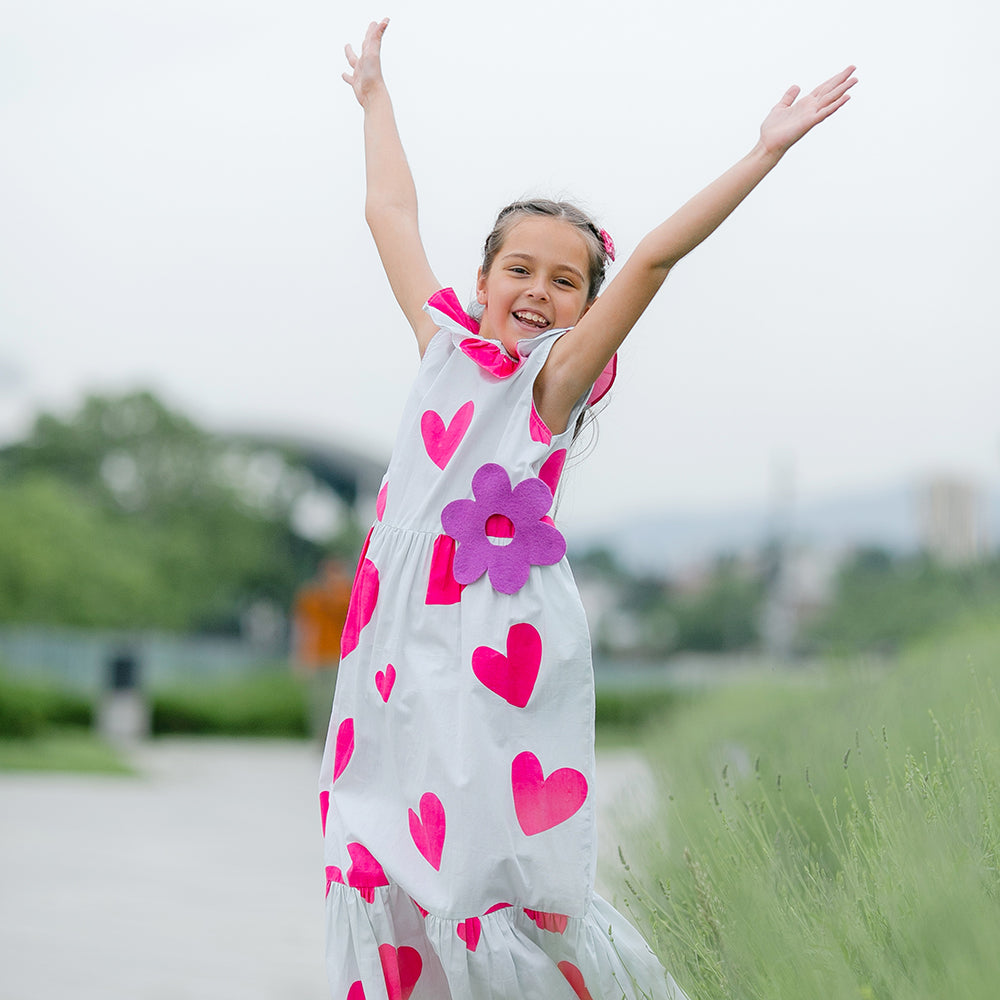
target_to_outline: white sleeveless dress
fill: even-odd
[[[520,342],[514,359],[496,342],[484,341],[450,289],[434,294],[425,308],[441,327],[425,352],[378,499],[376,520],[361,556],[342,642],[342,659],[320,782],[327,882],[327,965],[334,1000],[533,1000],[683,998],[637,931],[595,892],[593,675],[587,623],[550,508],[584,398],[573,411],[566,432],[552,435],[533,409],[532,385],[562,329]]]

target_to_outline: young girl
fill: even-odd
[[[508,205],[488,238],[476,285],[479,322],[466,315],[452,290],[440,290],[418,233],[416,195],[379,65],[384,22],[369,25],[360,56],[346,47],[351,72],[343,74],[364,110],[368,221],[395,297],[414,332],[422,360],[377,504],[377,518],[361,554],[342,642],[340,675],[322,768],[321,797],[327,870],[328,968],[334,1000],[567,1000],[684,997],[631,925],[593,891],[595,861],[593,679],[587,624],[565,556],[566,542],[551,518],[553,498],[580,414],[609,387],[617,349],[677,261],[705,239],[806,132],[844,104],[855,81],[852,66],[799,100],[793,86],[766,118],[752,152],[644,238],[602,295],[597,295],[614,250],[610,237],[573,206],[543,201]]]

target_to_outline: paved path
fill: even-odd
[[[159,740],[139,748],[134,756],[140,777],[0,774],[0,1000],[325,1000],[322,861],[315,790],[319,761],[313,747],[299,743],[241,741]],[[598,810],[607,871],[617,862],[616,842],[650,814],[655,797],[654,780],[643,760],[627,750],[601,756],[598,769]],[[608,894],[608,879],[598,884]]]

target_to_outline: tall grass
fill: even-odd
[[[714,693],[648,735],[648,750],[668,786],[667,843],[653,846],[629,874],[633,913],[649,932],[663,961],[693,998],[885,1000],[996,999],[1000,990],[1000,622],[995,619],[972,624],[913,650],[894,666],[855,663],[791,686],[772,680]]]

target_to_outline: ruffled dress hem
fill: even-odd
[[[619,1000],[688,1000],[631,924],[599,895],[593,892],[587,913],[582,918],[546,913],[519,905],[499,903],[486,913],[459,921],[427,913],[396,884],[358,889],[337,882],[330,884],[327,902],[327,959],[334,1000],[395,1000],[450,997],[465,1000]],[[363,968],[358,955],[368,958]]]

